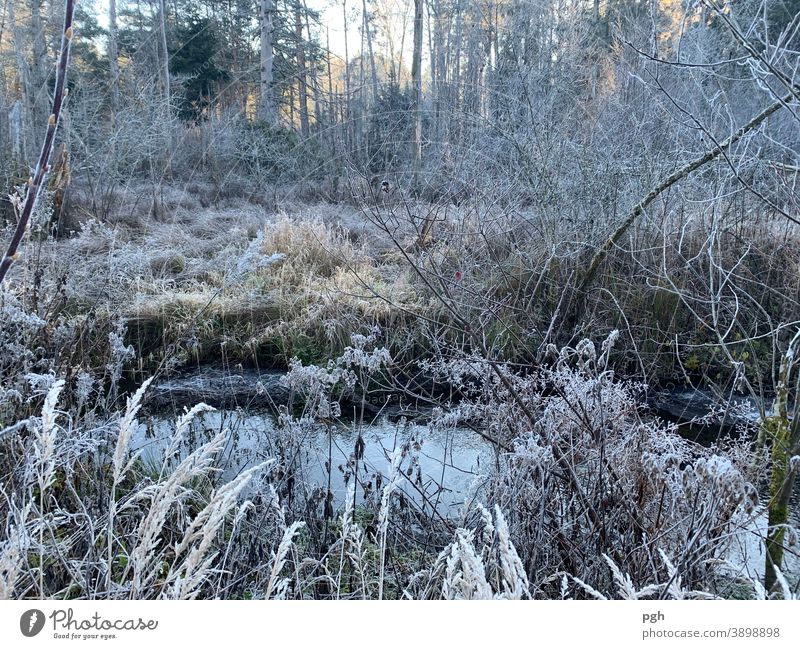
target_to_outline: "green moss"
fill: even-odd
[[[767,552],[765,584],[769,588],[773,586],[775,581],[775,572],[773,566],[780,568],[782,564],[784,551],[783,545],[785,533],[785,525],[788,521],[789,511],[788,507],[781,496],[787,481],[790,477],[789,450],[790,427],[787,416],[777,415],[766,419],[763,423],[765,438],[771,442],[771,451],[772,469],[769,494]]]

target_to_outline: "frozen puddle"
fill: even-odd
[[[431,430],[428,426],[396,423],[382,419],[361,428],[363,455],[358,465],[357,499],[363,500],[365,487],[370,494],[386,482],[392,450],[405,445],[412,451],[400,464],[404,479],[399,488],[412,503],[429,511],[434,507],[442,516],[457,510],[478,491],[494,454],[491,445],[470,429]],[[342,505],[349,486],[354,485],[353,461],[358,439],[357,425],[332,425],[329,429],[317,423],[309,423],[290,433],[277,426],[272,414],[222,410],[206,413],[196,420],[186,440],[186,448],[195,448],[226,428],[230,431],[229,441],[217,465],[224,468],[223,477],[229,478],[249,467],[272,458],[280,458],[281,464],[293,466],[295,489],[306,489],[310,496],[317,488],[327,492],[329,454],[331,459],[330,486],[336,508]],[[176,418],[156,416],[141,425],[133,444],[144,452],[142,457],[145,462],[159,467],[169,439],[174,431]]]
[[[495,452],[491,444],[469,429],[434,430],[424,425],[394,423],[385,418],[361,428],[363,454],[358,465],[356,500],[362,503],[365,497],[379,498],[380,487],[386,482],[392,450],[404,445],[412,451],[401,463],[403,479],[397,489],[408,501],[424,512],[457,519],[464,505],[480,497],[481,488],[495,458]],[[224,429],[230,430],[229,440],[216,466],[223,467],[222,477],[227,480],[249,467],[272,458],[279,458],[282,465],[293,466],[294,490],[303,490],[306,498],[323,500],[328,488],[328,461],[330,456],[330,485],[334,509],[342,507],[349,487],[354,483],[353,460],[357,445],[358,429],[356,425],[331,425],[330,429],[318,423],[309,423],[290,432],[277,426],[272,414],[231,410],[220,410],[204,414],[196,420],[185,440],[185,448],[196,448]],[[766,511],[744,523],[732,541],[726,561],[732,576],[763,582],[765,551],[763,539],[767,524]],[[142,458],[148,464],[160,468],[162,457],[175,427],[175,416],[154,416],[140,427],[134,440],[135,447],[143,451]],[[794,579],[800,575],[800,557],[797,546],[787,548],[785,556],[785,572]],[[800,526],[798,515],[799,504],[796,496],[790,508],[794,527]]]

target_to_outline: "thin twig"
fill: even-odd
[[[38,162],[33,174],[28,181],[28,187],[23,207],[15,230],[4,257],[0,263],[0,283],[1,285],[10,267],[19,258],[18,250],[28,226],[49,169],[49,162],[64,100],[66,96],[66,81],[73,30],[73,19],[76,0],[65,0],[65,15],[60,54],[58,62],[51,114],[48,119],[46,132]]]

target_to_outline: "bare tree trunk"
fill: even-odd
[[[478,81],[479,75],[478,50],[478,25],[472,24],[467,36],[467,45],[466,62],[463,97],[463,109],[469,113],[476,113],[478,110]],[[462,134],[464,130],[464,124],[462,119],[459,130]]]
[[[299,111],[301,134],[303,138],[309,138],[309,121],[307,89],[307,78],[305,52],[303,41],[303,24],[302,15],[299,5],[295,10],[296,61],[298,68],[298,85]]]
[[[366,64],[365,57],[366,48],[365,44],[366,40],[365,31],[366,26],[363,15],[359,32],[360,36],[359,53],[359,64],[357,88],[358,88],[358,100],[357,104],[358,114],[358,118],[355,123],[357,126],[354,139],[354,150],[359,151],[364,150],[364,137],[366,130],[367,110],[368,101],[367,96],[368,90],[366,82],[366,73],[365,68]]]
[[[4,193],[0,201],[0,227],[6,223],[11,207],[5,195],[9,193],[10,187],[10,181],[13,163],[11,145],[9,134],[9,108],[6,93],[6,85],[5,68],[0,64],[0,191]],[[4,25],[0,25],[0,41],[2,41]]]
[[[165,0],[159,0],[159,34],[161,51],[163,58],[161,62],[162,90],[163,89],[165,104],[168,109],[170,100],[170,86],[169,55],[166,34],[166,13]]]
[[[295,87],[293,84],[289,84],[288,88],[289,96],[289,123],[293,128],[295,124]]]
[[[44,29],[41,14],[42,0],[30,0],[29,6],[31,15],[30,22],[32,54],[31,81],[32,85],[31,94],[33,101],[32,107],[33,111],[33,127],[37,129],[46,122],[48,109],[47,64],[47,50]]]
[[[110,72],[112,119],[119,105],[119,77],[118,54],[118,32],[116,8],[116,0],[109,0],[109,11],[108,50],[109,68]]]
[[[450,85],[451,89],[449,98],[451,104],[447,107],[451,116],[461,114],[462,107],[461,102],[461,62],[463,39],[463,26],[464,20],[462,4],[460,0],[456,0],[455,50],[452,62],[453,73]],[[452,132],[451,126],[448,124],[448,130]],[[459,125],[462,120],[458,120]]]
[[[345,60],[345,87],[344,128],[344,133],[345,151],[349,153],[349,136],[351,111],[350,78],[350,74],[348,42],[347,0],[343,0],[343,16],[344,38]]]
[[[437,47],[438,43],[434,42],[434,36],[438,23],[434,16],[432,9],[432,2],[429,0],[426,10],[426,14],[429,27],[428,32],[428,45],[431,87],[430,92],[434,109],[433,126],[434,140],[438,141],[438,132],[439,128],[438,121],[438,115],[436,110],[437,104]]]
[[[421,67],[423,32],[423,22],[424,0],[414,0],[415,13],[414,18],[414,34],[412,68],[413,104],[414,118],[415,122],[412,155],[413,163],[414,185],[417,184],[421,164],[422,152],[422,98]]]
[[[366,0],[362,0],[363,24],[366,40],[371,73],[372,89],[372,100],[374,105],[377,101],[379,89],[377,70],[374,55],[372,38],[368,15]]]
[[[316,57],[312,56],[312,63],[310,67],[311,84],[312,92],[312,97],[314,105],[314,123],[318,125],[323,121],[320,118],[321,114],[320,85],[317,73]],[[308,8],[305,0],[303,0],[303,6],[305,13],[306,32],[311,40],[311,33]]]
[[[9,136],[11,140],[12,150],[17,156],[16,164],[29,159],[32,155],[28,148],[27,128],[31,120],[31,114],[35,98],[29,65],[24,55],[24,39],[20,28],[16,20],[15,2],[8,2],[8,21],[13,40],[13,50],[15,54],[19,78],[22,85],[22,98],[17,100],[9,113]]]
[[[329,31],[330,30],[326,29],[326,61],[327,73],[328,95],[328,119],[329,123],[327,127],[330,137],[330,147],[332,164],[332,192],[335,198],[338,193],[339,176],[337,172],[338,165],[336,165],[337,155],[336,130],[336,100],[334,95],[334,91],[332,78],[331,57]]]
[[[326,29],[326,62],[327,74],[328,96],[328,112],[329,126],[331,133],[332,148],[335,156],[335,139],[333,135],[333,128],[336,122],[335,116],[334,99],[334,94],[332,78],[331,58],[330,45],[329,30]]]
[[[273,96],[273,39],[275,4],[275,0],[260,0],[260,96],[257,114],[260,120],[273,126],[276,122],[277,112]]]
[[[443,22],[443,8],[439,5],[434,7],[433,16],[433,28],[431,60],[431,74],[433,87],[435,137],[440,142],[443,138],[442,127],[442,103],[446,71],[445,66],[445,50],[447,46],[444,35]]]

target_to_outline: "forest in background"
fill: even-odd
[[[0,475],[7,534],[0,549],[0,595],[87,597],[796,597],[797,585],[781,571],[785,555],[797,556],[790,504],[800,465],[800,421],[796,417],[800,315],[799,69],[800,7],[797,1],[559,0],[280,2],[77,2],[33,0],[3,0],[0,28],[0,219],[9,251],[0,268]],[[287,404],[275,404],[280,432],[272,457],[227,482],[210,468],[230,440],[217,434],[200,445],[190,431],[207,406],[181,413],[159,468],[144,464],[130,442],[151,382],[208,365],[286,370]],[[424,405],[436,430],[468,425],[492,445],[497,460],[482,490],[457,521],[441,516],[415,475],[420,439],[394,449],[385,474],[366,474],[361,428],[371,408],[397,402]],[[736,433],[702,449],[646,409],[648,388],[702,388],[714,396],[717,423],[736,415]],[[310,424],[358,431],[348,466],[338,468],[364,497],[335,512],[329,484],[310,485],[296,461]],[[764,536],[763,576],[732,573],[725,547],[742,533]],[[422,509],[409,507],[399,486],[423,490]],[[36,164],[44,138],[50,165]],[[754,412],[739,412],[745,396]]]
[[[675,374],[730,375],[733,360],[719,350],[718,332],[737,345],[753,381],[763,379],[797,315],[796,259],[788,240],[797,221],[797,115],[790,103],[796,91],[797,6],[778,0],[721,6],[672,2],[490,2],[342,3],[338,38],[350,58],[329,52],[330,28],[306,3],[207,3],[78,5],[68,101],[47,190],[50,202],[34,226],[64,238],[90,222],[138,225],[208,208],[260,206],[272,210],[317,202],[352,206],[356,223],[361,209],[405,210],[420,243],[453,243],[451,221],[485,239],[481,248],[504,277],[498,286],[508,358],[531,360],[558,334],[557,343],[574,341],[579,323],[589,330],[626,326],[639,345],[629,358],[628,372],[644,371],[648,380],[674,379]],[[60,31],[60,3],[7,2],[3,13],[0,86],[1,214],[6,223],[14,223],[13,193],[27,181],[47,119]],[[701,249],[721,244],[725,259],[707,260]],[[480,253],[453,261],[470,275]],[[702,264],[720,261],[719,278],[711,279]],[[721,278],[734,266],[738,269],[720,292]],[[519,309],[534,291],[533,309]]]

